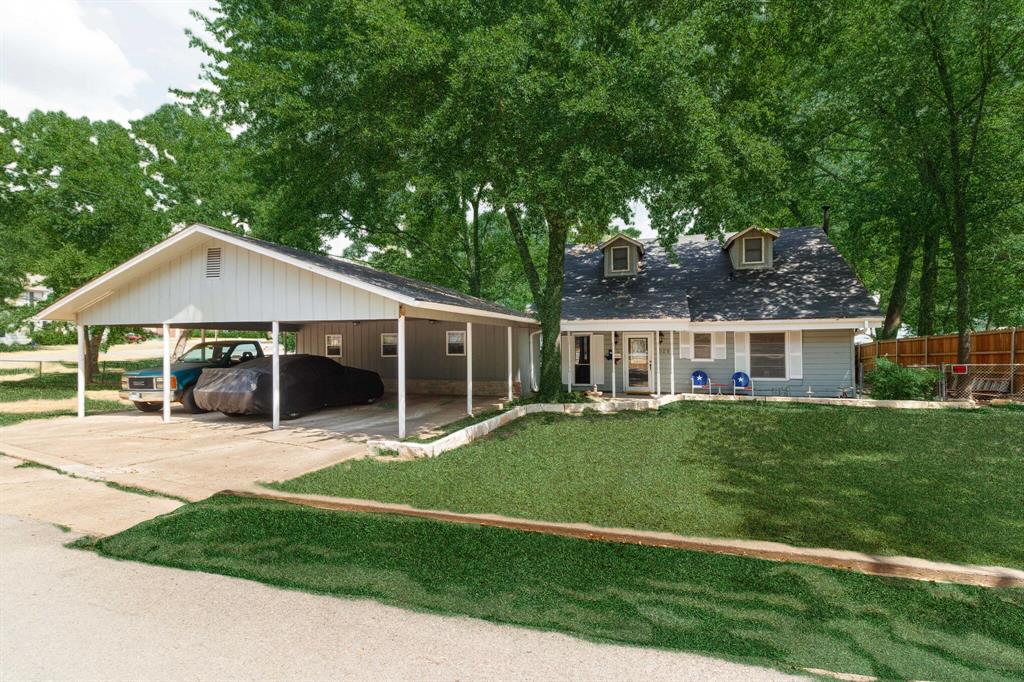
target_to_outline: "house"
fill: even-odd
[[[466,395],[467,412],[472,413],[474,396],[529,394],[538,372],[539,323],[526,314],[437,285],[384,272],[354,262],[316,254],[197,224],[186,228],[48,306],[39,315],[40,319],[73,321],[79,328],[79,359],[84,357],[84,325],[157,326],[164,336],[164,421],[170,421],[170,333],[172,329],[270,330],[273,355],[278,355],[280,331],[295,331],[297,352],[325,355],[341,363],[377,371],[397,398],[398,435],[405,435],[406,395]],[[748,229],[719,242],[701,237],[682,237],[671,256],[656,243],[618,235],[597,246],[570,246],[567,252],[562,327],[563,372],[567,387],[579,390],[596,386],[612,394],[688,391],[690,371],[701,368],[717,383],[727,384],[737,369],[753,377],[755,392],[832,395],[853,382],[853,334],[857,328],[881,322],[875,304],[819,227],[772,231]],[[79,414],[84,416],[84,375],[79,364]],[[274,427],[281,421],[275,406]]]
[[[7,300],[5,304],[15,307],[21,307],[34,305],[47,299],[53,292],[43,284],[45,278],[41,275],[29,274],[25,276],[27,282],[22,292],[14,299]],[[42,321],[27,321],[23,326],[0,336],[0,344],[28,344],[31,340],[31,333],[42,326]]]
[[[882,320],[876,304],[820,226],[772,230],[750,228],[728,235],[723,242],[702,236],[684,236],[667,252],[656,240],[639,240],[619,234],[596,246],[574,245],[566,249],[562,320],[562,372],[567,388],[596,387],[612,394],[630,393],[657,394],[691,391],[690,374],[700,369],[709,377],[712,389],[731,394],[733,373],[742,371],[751,378],[755,395],[834,396],[855,383],[854,337],[858,329],[879,325]]]

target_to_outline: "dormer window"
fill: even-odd
[[[628,246],[615,246],[610,249],[611,257],[610,271],[614,273],[624,273],[630,271],[630,262],[629,253],[632,247]]]
[[[743,240],[743,248],[742,252],[744,265],[759,265],[764,263],[764,237],[756,236],[758,237],[745,237]]]
[[[774,242],[779,236],[779,232],[771,230],[763,230],[752,226],[738,232],[734,233],[725,240],[723,250],[728,253],[733,269],[771,269],[775,260],[774,253]]]
[[[603,272],[605,277],[619,277],[630,276],[638,274],[640,261],[644,255],[644,244],[640,241],[620,233],[604,241],[600,246],[603,262]]]

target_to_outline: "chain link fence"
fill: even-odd
[[[945,364],[940,367],[942,378],[939,395],[945,400],[977,400],[986,401],[996,399],[1008,399],[1024,401],[1024,365],[1018,364]]]

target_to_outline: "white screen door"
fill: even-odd
[[[648,335],[625,336],[625,342],[627,353],[627,361],[624,367],[624,382],[628,392],[649,392],[651,387],[650,376],[650,353],[651,339]]]

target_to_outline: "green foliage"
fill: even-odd
[[[892,362],[883,356],[877,360],[876,367],[865,376],[865,381],[868,385],[871,398],[887,400],[931,400],[935,398],[938,383],[941,379],[940,373],[934,370],[923,368],[906,367]]]
[[[72,325],[66,323],[54,322],[33,330],[30,334],[30,338],[34,343],[42,346],[72,344],[77,343],[77,332]]]
[[[80,544],[109,557],[227,575],[320,594],[372,599],[400,607],[558,631],[588,639],[695,652],[776,667],[801,675],[809,667],[886,679],[1000,680],[1020,677],[1024,629],[1024,591],[879,578],[846,571],[670,549],[574,539],[471,525],[435,522],[383,514],[352,514],[274,502],[217,495],[138,525],[116,535]]]

